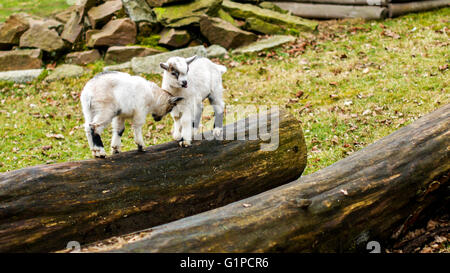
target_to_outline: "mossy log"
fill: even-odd
[[[328,167],[290,183],[229,205],[153,228],[133,235],[136,241],[123,244],[98,243],[86,247],[83,251],[154,252],[339,252],[364,250],[368,241],[379,241],[382,248],[390,238],[398,236],[417,220],[423,210],[448,196],[450,164],[450,105],[446,105],[405,127]]]
[[[235,136],[247,136],[257,128],[259,133],[271,130],[272,136],[279,136],[279,147],[272,151],[261,149],[262,145],[267,145],[267,138],[261,137],[254,140],[208,140],[194,141],[192,147],[181,149],[175,141],[146,148],[144,153],[136,151],[126,152],[106,158],[31,167],[0,174],[0,252],[42,252],[63,249],[69,241],[77,241],[83,244],[151,227],[215,208],[259,193],[296,179],[300,176],[306,164],[306,148],[300,122],[285,112],[275,112],[269,120],[267,127],[258,119],[249,118],[224,126],[224,136],[233,131]]]
[[[294,15],[306,18],[321,19],[350,18],[378,19],[382,19],[387,17],[388,11],[386,7],[374,6],[363,6],[349,5],[327,4],[306,3],[286,2],[272,2],[282,9],[290,11]]]
[[[414,12],[420,12],[434,9],[439,8],[446,7],[450,6],[450,0],[432,0],[428,1],[414,1],[403,3],[393,3],[388,5],[389,13],[389,17],[395,17],[409,13]]]

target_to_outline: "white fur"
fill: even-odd
[[[218,136],[222,133],[223,113],[225,104],[222,97],[223,93],[222,78],[222,74],[226,72],[226,67],[215,64],[206,58],[198,58],[195,56],[190,58],[172,57],[165,63],[161,63],[161,66],[164,70],[162,88],[175,96],[180,96],[184,98],[173,110],[171,114],[174,120],[174,125],[172,133],[174,139],[180,141],[180,146],[190,146],[193,134],[196,134],[199,127],[203,108],[203,100],[209,98],[215,113],[215,122],[214,135]],[[179,73],[178,78],[172,74],[174,68]],[[183,82],[187,82],[187,87],[183,87]]]
[[[150,82],[139,76],[132,76],[126,73],[118,72],[109,72],[100,74],[88,81],[83,90],[80,97],[85,121],[85,129],[89,145],[92,152],[95,157],[106,157],[105,148],[94,141],[97,133],[99,139],[103,130],[112,122],[113,130],[111,145],[113,153],[120,153],[121,139],[119,133],[124,131],[124,123],[126,119],[131,119],[134,132],[134,137],[135,141],[140,151],[144,147],[144,143],[142,135],[142,127],[145,123],[147,114],[151,113],[155,119],[159,119],[172,110],[176,103],[180,98],[175,98],[160,88],[155,83]]]

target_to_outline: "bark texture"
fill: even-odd
[[[0,174],[0,252],[39,252],[63,249],[69,241],[77,241],[83,244],[155,226],[221,206],[259,193],[297,179],[301,174],[306,164],[306,148],[300,122],[284,111],[269,118],[269,127],[274,135],[279,133],[279,148],[272,151],[261,150],[263,140],[230,140],[194,141],[193,146],[189,148],[179,148],[176,142],[152,146],[143,153],[135,151],[127,152],[104,159],[88,160],[49,165],[36,166]],[[235,125],[234,134],[249,136],[249,131],[259,127],[259,133],[263,132],[263,124],[256,119],[249,119],[228,125],[224,128],[225,134],[232,131]],[[278,118],[279,126],[274,125]]]

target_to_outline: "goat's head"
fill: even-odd
[[[159,88],[158,91],[156,102],[151,112],[153,117],[155,121],[160,121],[166,114],[170,113],[177,104],[184,99],[183,97],[175,96],[171,95],[171,94],[164,90]]]
[[[169,82],[169,86],[176,88],[187,88],[188,86],[187,76],[189,71],[189,66],[198,56],[194,56],[189,58],[176,57],[172,57],[168,59],[166,63],[160,63],[160,67],[166,71],[165,76]]]

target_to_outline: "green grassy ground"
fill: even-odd
[[[46,16],[51,14],[56,11],[62,10],[70,6],[69,4],[73,4],[76,0],[40,0],[36,1],[28,0],[2,0],[0,3],[0,22],[5,21],[9,15],[20,12],[24,12],[41,16]]]
[[[294,114],[303,125],[308,148],[308,165],[305,173],[311,173],[331,164],[406,125],[450,101],[449,91],[449,29],[450,7],[436,11],[408,15],[400,18],[378,21],[347,20],[321,22],[318,33],[302,35],[296,43],[255,55],[237,55],[220,61],[228,67],[228,71],[224,76],[224,85],[227,90],[224,95],[227,104],[279,105]],[[91,157],[82,126],[83,120],[79,100],[79,95],[84,84],[103,66],[101,62],[88,67],[93,71],[80,79],[62,80],[48,84],[42,81],[27,85],[0,83],[0,172],[38,164],[78,160]],[[167,116],[157,124],[149,116],[147,124],[144,128],[146,144],[151,145],[170,141],[171,117]],[[123,150],[135,149],[129,124],[127,125],[123,140]],[[211,113],[204,113],[204,122],[208,121],[206,127],[211,128]],[[145,75],[159,84],[161,79],[160,75]],[[104,134],[105,145],[109,145],[110,132]]]

